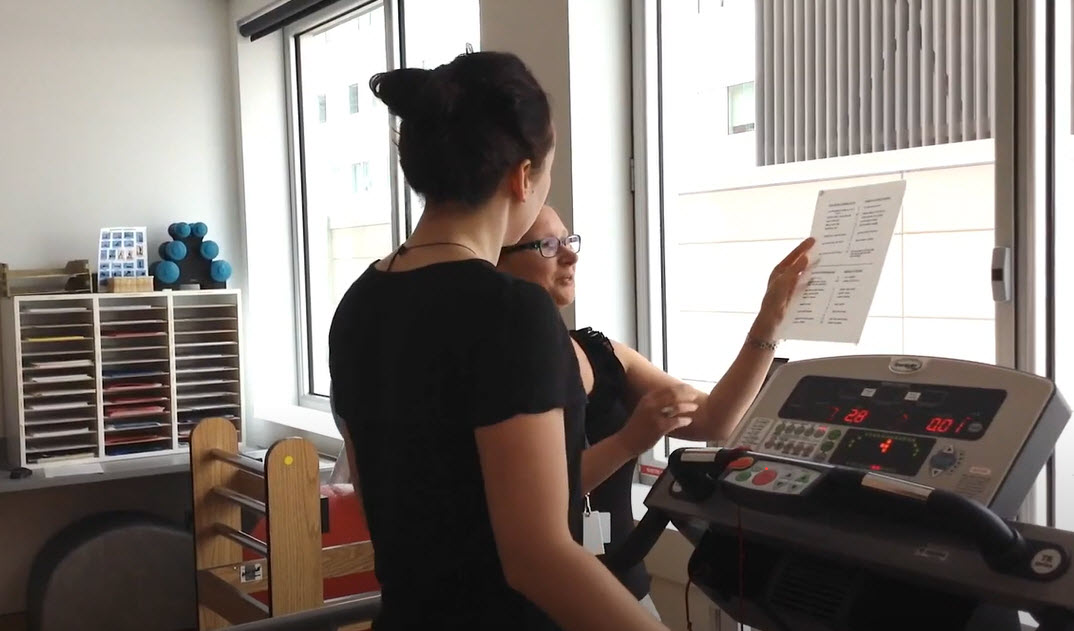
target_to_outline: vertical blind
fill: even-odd
[[[768,165],[990,138],[994,136],[994,0],[756,0],[756,135],[758,164]]]

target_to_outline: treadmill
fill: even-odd
[[[1018,612],[1028,612],[1043,631],[1074,630],[1074,533],[1013,520],[1068,421],[1071,410],[1050,380],[992,365],[932,357],[853,356],[789,362],[773,372],[725,448],[686,448],[675,451],[645,500],[647,512],[630,538],[606,557],[612,568],[628,567],[643,559],[670,521],[694,545],[687,576],[706,596],[736,621],[762,631],[932,631],[1021,629]]]

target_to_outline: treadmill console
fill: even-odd
[[[774,371],[728,444],[756,452],[875,472],[949,491],[981,502],[1002,515],[1014,516],[1064,427],[1068,409],[1050,381],[1022,372],[977,363],[929,357],[851,356],[791,362]]]

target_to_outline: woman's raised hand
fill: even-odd
[[[802,275],[810,263],[810,251],[816,241],[812,236],[804,240],[797,246],[774,268],[769,277],[767,288],[754,328],[753,335],[767,339],[771,339],[783,322],[790,302],[797,288]]]

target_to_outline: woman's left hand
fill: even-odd
[[[792,250],[773,270],[770,275],[766,292],[755,325],[754,335],[766,339],[773,337],[785,318],[790,301],[798,287],[798,283],[810,260],[809,253],[815,242],[814,237],[808,237]]]

